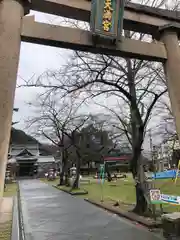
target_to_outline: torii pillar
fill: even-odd
[[[4,196],[3,195],[4,189],[4,183],[6,167],[8,155],[8,149],[10,137],[12,118],[14,99],[16,84],[17,75],[19,59],[21,39],[21,31],[22,19],[24,15],[28,13],[28,0],[1,0],[0,3],[0,197]]]
[[[180,47],[178,41],[178,37],[180,33],[180,25],[178,24],[169,24],[159,28],[161,29],[160,30],[161,36],[161,40],[165,45],[165,46],[167,53],[167,60],[164,65],[164,69],[166,77],[167,84],[170,98],[172,110],[175,120],[178,137],[180,142]]]

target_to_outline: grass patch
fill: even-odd
[[[105,183],[102,189],[100,184],[97,183],[98,181],[89,185],[86,185],[85,188],[88,192],[88,197],[94,200],[100,201],[99,200],[101,199],[102,193],[104,197],[104,201],[108,201],[111,200],[115,201],[119,201],[124,204],[125,202],[125,208],[127,208],[127,205],[131,205],[135,203],[136,198],[135,197],[135,192],[134,181],[132,177],[128,176],[127,180],[120,179],[115,182],[110,183],[106,182]],[[164,179],[162,180],[155,180],[155,187],[160,189],[162,193],[171,195],[180,196],[180,179],[177,180],[176,185],[172,179]],[[176,206],[168,204],[163,204],[163,210],[166,212],[171,212],[180,211],[180,206]]]
[[[62,186],[57,186],[56,184],[56,188],[58,188],[58,189],[69,193],[73,195],[80,196],[87,195],[88,192],[86,192],[88,191],[82,188],[74,189],[70,188],[72,187]]]
[[[76,193],[81,192],[84,190],[80,188],[78,189],[71,189],[71,187],[63,186],[58,186],[57,188],[61,190],[63,190],[75,193],[78,192]]]
[[[0,226],[0,240],[10,240],[11,238],[12,221],[7,221],[9,222],[1,223]]]
[[[72,191],[81,191],[84,189],[88,191],[88,193],[85,198],[90,198],[100,202],[103,192],[104,200],[110,200],[112,199],[116,201],[120,200],[124,202],[129,203],[135,202],[135,189],[133,184],[133,180],[134,179],[130,178],[126,181],[125,181],[121,179],[116,182],[110,182],[110,183],[106,181],[103,186],[103,189],[102,186],[98,180],[92,180],[90,184],[82,184],[80,189],[74,190]],[[53,185],[57,185],[59,182],[59,178],[54,181],[49,181],[46,179],[40,179],[44,182]],[[58,188],[63,190],[67,190],[67,191],[71,189],[70,187],[63,186],[59,186]]]
[[[88,197],[99,202],[102,198],[103,196],[104,201],[108,201],[111,200],[124,202],[128,204],[131,204],[135,202],[135,189],[131,180],[123,181],[125,180],[118,180],[115,182],[105,182],[103,185],[103,186],[97,181],[88,185],[85,186],[85,187],[88,192],[87,198]]]
[[[4,197],[11,197],[16,196],[17,192],[17,183],[8,183],[10,184],[6,184],[6,188],[4,192]]]
[[[84,189],[82,188],[76,189],[72,189],[71,191],[71,187],[65,186],[57,186],[59,182],[59,179],[57,179],[53,181],[49,181],[46,179],[42,178],[41,181],[42,181],[53,186],[53,185],[60,190],[62,190],[74,193],[80,193],[84,191]]]
[[[101,201],[103,195],[104,202],[114,202],[118,201],[123,204],[119,206],[127,210],[130,206],[131,209],[136,200],[135,193],[134,181],[132,177],[128,173],[128,178],[126,179],[120,179],[115,182],[107,182],[106,180],[102,188],[102,186],[99,182],[98,180],[95,180],[91,178],[91,183],[89,184],[82,184],[81,187],[88,191],[88,194],[84,196],[80,196],[83,197],[88,198],[97,201]],[[155,180],[155,187],[160,189],[162,193],[171,195],[180,196],[180,179],[178,179],[176,184],[170,179],[164,179],[162,180]],[[163,210],[166,212],[175,212],[180,211],[180,206],[175,206],[168,204],[163,204]],[[59,178],[54,181],[48,181],[45,179],[41,179],[45,182],[52,185],[57,185],[59,182]],[[61,186],[57,188],[69,191],[71,187]],[[80,191],[83,189],[79,188],[81,189],[75,190],[76,191]],[[159,206],[156,207],[159,208]]]
[[[175,182],[171,179],[164,179],[162,180],[155,180],[155,186],[160,189],[162,193],[170,195],[179,196],[180,196],[180,179],[177,180],[176,185]],[[180,210],[180,206],[176,206],[169,204],[163,204],[163,209],[164,211],[169,213],[170,212],[179,212]]]

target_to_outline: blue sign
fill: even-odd
[[[158,189],[151,189],[150,192],[150,200],[152,204],[161,204],[165,203],[175,205],[180,205],[180,196],[176,196],[164,194],[160,193],[160,190]]]
[[[163,203],[167,203],[171,204],[178,205],[180,204],[180,197],[179,196],[175,196],[163,194],[161,194],[161,200]]]
[[[91,30],[93,34],[94,35],[113,40],[119,40],[122,31],[123,25],[124,2],[124,0],[91,0],[91,17],[90,24]]]

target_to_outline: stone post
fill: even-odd
[[[5,176],[6,166],[8,155],[8,150],[10,135],[11,128],[13,107],[15,90],[16,84],[17,73],[19,60],[20,47],[21,39],[21,31],[22,17],[24,16],[27,5],[24,5],[25,1],[17,0],[1,0],[0,3],[0,198],[3,194],[4,188],[4,180]]]
[[[180,213],[178,212],[175,212],[171,213],[162,215],[162,225],[163,235],[165,238],[166,239],[178,239],[176,240],[180,239]]]
[[[173,114],[175,118],[176,127],[178,136],[180,141],[180,48],[178,42],[178,35],[180,32],[180,25],[173,25],[169,24],[160,28],[161,38],[161,40],[165,45],[167,53],[167,60],[164,64],[164,69],[166,77],[167,83]]]

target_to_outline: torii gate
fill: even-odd
[[[90,17],[91,5],[90,1],[84,0],[0,0],[0,197],[3,194],[4,180],[7,158],[12,118],[13,107],[18,65],[21,40],[28,42],[77,50],[88,51],[94,53],[101,53],[124,57],[135,58],[146,60],[163,62],[173,111],[175,118],[178,135],[180,140],[180,48],[178,44],[178,39],[180,31],[180,20],[178,13],[170,11],[158,9],[131,3],[125,6],[124,17],[124,29],[150,34],[159,41],[155,43],[150,43],[129,39],[124,39],[116,45],[112,45],[105,46],[99,44],[95,46],[92,41],[91,32],[79,29],[51,25],[43,23],[35,22],[33,17],[23,17],[29,13],[30,9],[37,11],[89,22]]]

